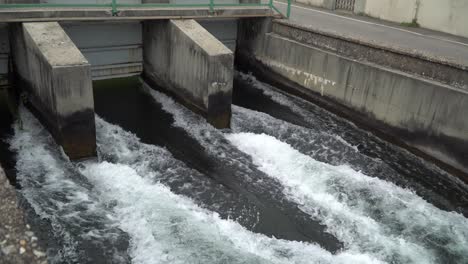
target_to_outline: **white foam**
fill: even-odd
[[[13,150],[17,151],[19,176],[25,185],[24,192],[28,199],[42,217],[50,219],[56,231],[70,240],[63,248],[67,253],[55,262],[68,261],[78,261],[74,242],[77,237],[85,236],[93,243],[105,236],[116,235],[109,232],[117,225],[130,236],[130,253],[133,263],[311,263],[378,263],[375,259],[357,252],[347,251],[334,255],[318,246],[313,244],[281,240],[250,232],[234,221],[221,219],[217,214],[201,208],[188,198],[174,194],[169,188],[153,180],[151,168],[162,164],[171,170],[170,156],[138,162],[145,155],[154,155],[167,153],[163,149],[142,144],[136,136],[97,118],[97,134],[110,141],[101,142],[100,153],[111,157],[116,152],[120,160],[124,160],[130,164],[140,164],[134,168],[126,164],[90,161],[79,164],[78,169],[61,155],[58,147],[50,136],[28,112],[23,113],[24,129],[16,128],[15,136],[11,142]],[[96,218],[83,218],[100,211],[109,221],[99,223],[107,225],[98,230],[88,229]],[[106,245],[96,244],[98,249]],[[102,143],[106,143],[105,149]]]
[[[93,241],[96,246],[102,246],[103,250],[114,251],[112,243],[118,235],[114,229],[112,219],[106,217],[104,211],[96,197],[90,191],[91,187],[76,175],[74,167],[63,154],[50,135],[34,117],[25,108],[20,108],[19,114],[22,122],[17,122],[14,126],[14,135],[9,141],[11,150],[16,152],[16,161],[17,179],[21,185],[21,192],[41,219],[47,219],[55,236],[63,238],[61,242],[62,249],[57,254],[49,252],[48,258],[51,263],[63,263],[65,260],[79,262],[80,258],[79,248],[84,241]],[[116,264],[125,257],[118,252],[114,252],[113,260]],[[85,229],[90,225],[90,221],[95,222],[97,228],[93,230]],[[101,243],[107,243],[104,247]]]
[[[37,190],[64,191],[68,200],[65,204],[58,199],[53,200],[53,208],[68,210],[58,215],[79,228],[81,217],[71,205],[84,206],[90,212],[106,210],[109,228],[117,224],[131,236],[131,252],[133,263],[379,263],[378,258],[382,261],[402,263],[429,263],[438,261],[437,247],[460,259],[466,255],[467,221],[460,215],[441,211],[430,205],[410,191],[402,189],[390,183],[368,177],[345,166],[336,167],[317,162],[293,149],[288,145],[266,135],[238,134],[226,136],[231,142],[250,155],[261,170],[281,181],[285,187],[285,193],[289,198],[302,205],[301,209],[323,222],[333,234],[346,243],[347,250],[335,255],[313,244],[285,241],[252,233],[233,221],[221,219],[217,214],[199,207],[190,199],[173,193],[165,186],[154,181],[160,172],[153,168],[160,167],[177,172],[172,156],[165,149],[142,144],[136,136],[97,117],[97,133],[100,140],[100,154],[108,156],[117,155],[116,163],[104,162],[87,162],[80,170],[93,185],[94,189],[85,188],[69,177],[70,165],[64,158],[57,158],[58,150],[50,137],[36,121],[26,119],[24,132],[18,128],[11,146],[19,154],[17,167],[23,178],[35,175],[26,193],[40,214],[43,209],[35,199],[47,198],[47,192],[36,193]],[[204,122],[194,117],[165,96],[156,92],[152,95],[161,99],[165,109],[175,113],[176,125],[188,129],[201,140],[219,140],[220,133]],[[104,236],[106,232],[90,230],[85,235],[91,238]],[[428,244],[426,237],[440,238],[439,245]],[[42,212],[44,217],[54,219],[55,210]],[[58,230],[69,236],[61,224],[57,222]],[[216,150],[217,143],[206,142],[205,146],[212,146]],[[382,210],[382,218],[374,211],[378,209]],[[39,188],[34,181],[44,186]]]
[[[310,260],[323,263],[338,263],[343,262],[362,263],[375,262],[376,260],[360,253],[347,251],[335,256],[316,245],[279,240],[251,233],[232,220],[221,220],[217,214],[201,208],[188,198],[174,194],[166,187],[158,183],[157,179],[161,177],[158,166],[180,173],[183,164],[175,162],[169,152],[156,146],[141,143],[136,136],[97,117],[98,140],[101,153],[105,155],[118,155],[117,160],[126,164],[113,164],[109,163],[89,164],[83,172],[105,196],[106,203],[117,201],[117,214],[123,229],[132,236],[132,255],[136,263],[157,263],[169,259],[174,263],[185,263],[192,257],[194,263],[218,263],[225,259],[230,263],[306,263]],[[175,228],[181,225],[182,231],[174,235],[167,225],[173,218],[179,219],[177,223],[171,224]],[[179,241],[174,241],[174,237],[179,237]],[[171,252],[165,255],[160,252]]]
[[[249,232],[235,222],[228,220],[223,220],[215,213],[200,208],[189,199],[173,194],[166,186],[146,180],[138,175],[136,171],[125,165],[113,164],[105,162],[98,164],[88,164],[81,172],[92,181],[103,200],[108,203],[115,205],[114,209],[122,229],[130,234],[132,245],[131,253],[134,263],[376,263],[376,260],[363,255],[346,252],[335,256],[315,245],[305,243],[285,241],[267,237]]]
[[[172,99],[166,95],[150,88],[147,84],[143,83],[143,89],[152,96],[154,100],[162,105],[163,110],[172,115],[174,119],[173,126],[178,127],[183,129],[200,143],[207,151],[209,153],[229,164],[234,164],[243,170],[237,170],[237,175],[243,177],[248,182],[250,182],[250,173],[252,172],[249,167],[249,161],[246,156],[228,143],[224,137],[223,132],[213,127],[202,117],[198,115],[181,105],[177,103]]]
[[[208,123],[200,116],[195,114],[183,106],[182,106],[177,103],[171,98],[164,94],[151,88],[145,83],[143,83],[143,87],[144,91],[150,94],[154,99],[156,101],[162,105],[163,110],[167,112],[172,114],[174,118],[174,126],[182,128],[188,131],[192,135],[197,138],[200,142],[204,142],[207,135],[202,135],[205,133],[210,133],[209,130],[217,130]]]
[[[270,136],[247,133],[226,135],[228,139],[241,150],[250,155],[260,170],[281,181],[285,188],[284,193],[292,200],[302,205],[301,209],[323,222],[331,233],[346,243],[346,247],[352,250],[369,254],[384,261],[403,263],[433,263],[445,260],[443,254],[450,255],[446,258],[463,263],[468,259],[468,220],[459,214],[439,210],[410,191],[398,187],[391,183],[366,176],[345,166],[333,166],[319,162],[297,151],[290,146]]]
[[[240,78],[251,83],[255,87],[263,91],[264,94],[268,96],[273,100],[278,103],[289,108],[293,111],[312,124],[316,123],[315,116],[311,115],[310,111],[304,110],[305,105],[313,106],[315,110],[322,116],[326,116],[327,118],[338,119],[363,135],[366,135],[384,146],[389,148],[392,151],[401,153],[408,158],[413,160],[415,164],[420,163],[426,167],[438,172],[438,173],[443,175],[444,178],[449,180],[452,185],[455,184],[462,190],[468,190],[468,185],[460,179],[446,172],[433,163],[428,162],[422,158],[417,156],[405,149],[391,144],[375,136],[369,131],[363,130],[350,121],[339,117],[332,113],[318,107],[314,104],[303,99],[292,95],[286,96],[273,86],[259,81],[251,74],[246,74],[241,72],[237,72]],[[325,131],[320,131],[321,134],[336,137],[337,140],[352,148],[357,152],[359,152],[356,146],[351,144],[341,137],[327,130]],[[374,158],[375,163],[380,161],[376,158]],[[327,122],[327,125],[335,122]],[[361,142],[365,144],[367,142]]]
[[[246,74],[241,72],[237,72],[240,78],[251,83],[255,87],[263,91],[264,94],[268,96],[273,100],[281,105],[288,107],[296,113],[300,114],[302,117],[313,123],[313,120],[310,120],[308,112],[299,106],[296,102],[292,100],[288,97],[281,93],[274,87],[268,84],[259,81],[251,74]],[[304,101],[302,102],[312,105],[318,109],[316,110],[325,112],[325,110],[319,108],[312,103]],[[349,121],[343,120],[353,127],[358,129],[356,125]],[[325,113],[330,116],[337,117],[335,114],[328,112]],[[304,100],[302,99],[291,95],[291,98],[295,98],[299,100]]]

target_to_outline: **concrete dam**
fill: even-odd
[[[124,0],[75,2],[66,0],[30,1],[0,1],[0,199],[0,263],[362,263],[468,263],[468,118],[468,40],[385,25],[285,2],[239,1]]]

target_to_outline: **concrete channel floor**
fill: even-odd
[[[462,67],[468,70],[468,38],[465,38],[427,29],[406,27],[396,23],[388,22],[373,18],[355,15],[348,13],[337,12],[294,3],[291,9],[291,14],[290,21],[335,35],[356,39],[362,42],[385,47],[411,54],[417,53],[435,60],[440,61],[453,63]],[[273,1],[279,10],[286,13],[286,3],[282,1]]]
[[[1,166],[0,167],[0,264],[47,264],[46,253],[38,244],[38,239],[35,235],[30,226],[26,223],[24,215],[24,210],[20,208],[18,203],[15,189],[9,182]]]

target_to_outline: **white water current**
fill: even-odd
[[[20,110],[21,121],[14,125],[14,136],[9,140],[11,148],[17,155],[16,160],[17,178],[22,187],[21,192],[39,217],[50,224],[53,238],[60,239],[61,251],[49,253],[52,263],[100,262],[115,263],[251,263],[442,263],[468,263],[468,220],[460,214],[439,209],[410,190],[371,175],[367,175],[346,165],[333,165],[318,161],[287,143],[271,135],[243,132],[240,117],[265,115],[244,108],[234,107],[234,130],[218,131],[201,119],[161,93],[150,91],[155,100],[161,104],[163,109],[174,116],[174,126],[184,129],[210,153],[228,163],[235,163],[245,167],[246,172],[251,171],[245,163],[252,162],[256,168],[281,184],[283,197],[296,204],[308,217],[325,225],[327,231],[345,245],[338,253],[331,253],[317,244],[278,239],[249,231],[234,219],[224,218],[194,198],[174,192],[167,184],[184,174],[188,181],[181,184],[180,190],[193,191],[199,196],[211,191],[228,192],[224,187],[207,181],[200,183],[203,188],[192,183],[203,175],[173,157],[166,148],[142,143],[135,135],[96,116],[96,126],[99,160],[74,163],[68,160],[42,125],[25,109]],[[350,156],[359,151],[338,135],[333,135],[334,139],[348,149]],[[255,181],[254,175],[239,175],[257,187],[261,189],[262,181]],[[291,127],[283,122],[280,129],[288,131]],[[86,252],[95,252],[96,256],[85,256]]]
[[[21,112],[22,126],[15,124],[15,134],[11,141],[11,148],[17,152],[18,181],[23,185],[22,193],[41,218],[51,221],[55,232],[68,238],[63,254],[51,261],[58,263],[79,258],[78,241],[84,237],[89,241],[103,241],[117,234],[108,231],[117,227],[127,233],[130,239],[129,253],[132,263],[351,263],[379,263],[375,258],[358,252],[346,250],[334,255],[315,244],[281,240],[250,232],[232,220],[221,219],[217,214],[202,208],[186,197],[173,194],[169,188],[153,180],[154,174],[142,167],[137,170],[128,165],[117,163],[91,161],[75,165],[66,160],[53,141],[50,135],[30,113],[23,109]],[[125,141],[122,137],[136,138],[131,134],[98,118],[98,134],[114,131],[113,137]],[[74,230],[73,235],[68,226],[80,227],[88,218],[100,216],[103,227],[99,230]],[[147,145],[142,144],[128,149],[124,156],[140,155],[139,151],[147,151]],[[87,180],[85,188],[75,181],[82,176]],[[120,262],[123,258],[116,253],[112,262]],[[99,145],[109,145],[115,142],[99,142]],[[160,159],[172,159],[170,154]],[[80,173],[71,174],[74,169]]]

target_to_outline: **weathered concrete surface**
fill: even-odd
[[[302,4],[325,8],[332,9],[334,8],[334,0],[295,0],[294,2],[300,3]]]
[[[42,8],[38,9],[30,8],[20,8],[0,9],[0,21],[5,22],[34,22],[57,21],[112,21],[133,20],[137,21],[146,20],[183,19],[220,18],[260,17],[269,17],[275,15],[270,8],[266,7],[244,6],[239,6],[235,7],[217,7],[212,13],[208,7],[174,7],[172,8],[158,7],[132,8],[120,6],[118,16],[113,16],[110,8],[106,7],[92,8]]]
[[[417,21],[419,25],[423,27],[448,33],[461,36],[468,37],[468,29],[466,26],[468,22],[468,18],[466,15],[468,11],[468,2],[465,0],[447,0],[443,1],[437,0],[366,0],[365,7],[363,11],[365,15],[395,22],[410,22],[413,20]]]
[[[85,22],[81,23],[73,22],[63,22],[61,25],[67,34],[87,59],[91,65],[91,71],[94,80],[122,77],[140,74],[142,71],[142,32],[141,23],[133,21],[127,22],[104,23],[100,22]]]
[[[278,85],[302,95],[320,97],[330,99],[342,106],[341,110],[354,112],[357,119],[404,141],[410,146],[414,147],[464,172],[468,172],[468,120],[466,116],[468,109],[468,91],[421,78],[388,68],[346,57],[281,36],[274,31],[266,34],[272,27],[270,22],[252,18],[250,27],[247,21],[240,23],[237,57],[238,63],[250,65],[250,70]]]
[[[140,2],[145,3],[149,3],[147,4],[154,3],[168,3],[171,1],[167,0],[143,0]]]
[[[0,76],[5,75],[8,73],[8,62],[9,46],[8,29],[8,25],[6,24],[1,24],[0,22]]]
[[[468,91],[468,64],[464,64],[446,57],[441,57],[431,53],[417,52],[391,45],[385,45],[369,39],[363,39],[328,31],[323,31],[317,26],[309,26],[301,25],[285,20],[276,20],[273,24],[273,31],[277,34],[296,41],[336,53],[357,60],[369,62],[399,70],[425,78],[438,81],[455,87],[462,88]]]
[[[23,4],[38,3],[41,1],[39,0],[0,0],[0,4]]]
[[[237,19],[215,19],[217,20],[209,19],[201,19],[196,21],[205,28],[209,32],[220,41],[227,47],[234,52],[235,50],[237,39]]]
[[[417,15],[417,3],[422,0],[366,0],[365,6],[363,11],[366,15],[377,18],[397,22],[411,22]]]
[[[464,0],[448,0],[444,1],[432,0],[421,0],[417,10],[417,22],[423,27],[448,33],[460,36],[468,37],[468,16],[466,15],[468,12],[468,1]]]
[[[38,245],[38,239],[25,220],[24,213],[19,207],[14,187],[10,185],[1,166],[0,167],[0,237],[0,263],[7,264],[26,264],[47,263],[45,251]]]
[[[7,24],[4,24],[0,23],[0,89],[7,87],[9,83],[8,79],[9,51],[9,47],[8,28]]]
[[[408,56],[417,57],[464,69],[468,69],[468,38],[459,37],[436,31],[420,28],[414,28],[404,27],[399,24],[387,22],[372,18],[360,16],[342,15],[316,8],[293,5],[292,8],[290,21],[295,23],[298,26],[305,27],[310,31],[327,36],[349,40],[364,45],[373,46],[384,50],[388,50],[401,53]],[[285,12],[286,8],[286,4],[279,2],[275,2],[281,12]]]
[[[90,65],[63,30],[59,24],[54,22],[46,23],[29,23],[13,25],[11,29],[12,53],[14,60],[14,67],[20,87],[29,93],[29,102],[35,112],[67,154],[72,159],[79,159],[95,155],[96,149],[93,94],[91,76]]]
[[[143,33],[144,67],[144,78],[152,85],[156,85],[164,89],[193,110],[203,115],[213,125],[218,128],[225,128],[230,126],[233,77],[233,53],[205,29],[194,20],[171,20],[169,21],[161,21],[145,22]]]
[[[468,12],[468,1],[464,0],[370,0],[355,0],[354,13],[387,21],[399,23],[410,23],[414,20],[422,27],[464,37],[468,37],[468,27],[466,27],[468,20],[467,14]],[[295,2],[314,7],[334,9],[336,0],[292,0]]]
[[[101,23],[103,22],[62,22],[61,26],[90,63],[93,80],[105,79],[123,77],[141,74],[143,67],[142,28],[141,22],[131,21]],[[213,35],[229,48],[234,51],[237,37],[237,19],[205,19],[198,22]]]

